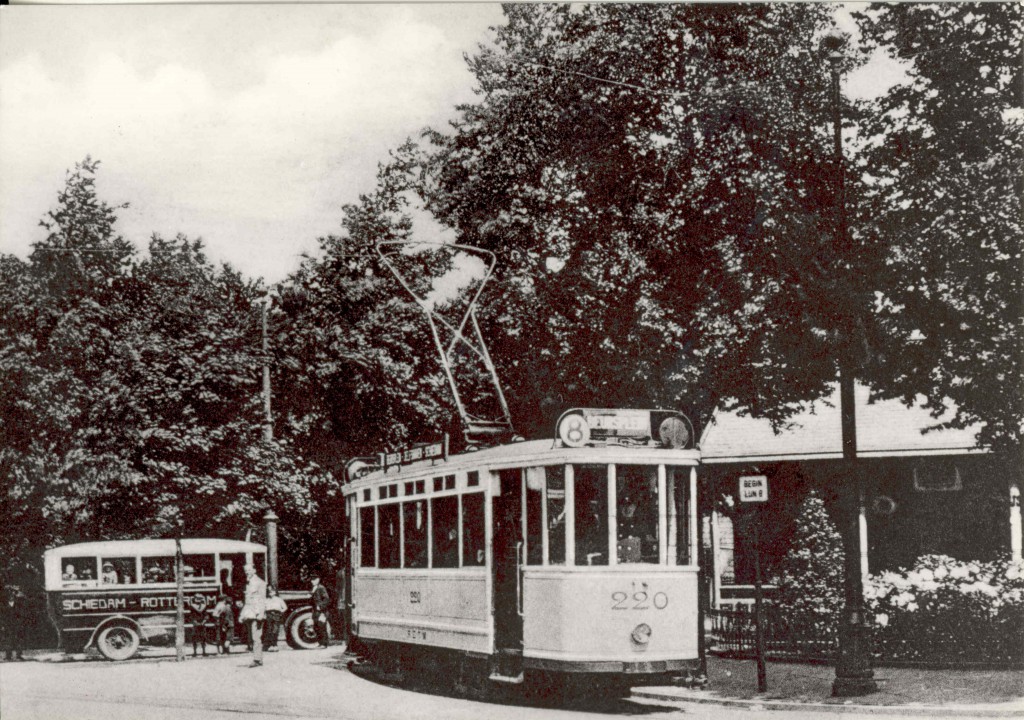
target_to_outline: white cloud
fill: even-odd
[[[251,65],[242,62],[227,81],[223,68],[200,59],[218,51],[189,43],[183,23],[180,58],[164,52],[158,65],[148,64],[136,47],[112,41],[95,45],[85,66],[72,69],[37,53],[0,57],[0,227],[0,250],[25,254],[31,241],[42,238],[36,223],[54,203],[66,169],[89,154],[103,162],[97,185],[102,198],[112,203],[128,201],[133,207],[121,213],[120,230],[141,245],[151,232],[204,236],[213,258],[228,260],[248,273],[278,280],[297,265],[296,252],[312,249],[317,236],[339,229],[340,206],[372,188],[377,163],[386,160],[387,151],[427,125],[439,125],[454,114],[455,102],[470,100],[473,81],[461,57],[465,47],[434,17],[422,18],[413,8],[391,6],[379,10],[386,21],[349,28],[340,23],[328,42],[306,44],[298,40],[285,51],[269,53],[253,46]],[[247,53],[243,27],[232,40]],[[314,24],[320,16],[314,6],[305,18]],[[481,41],[487,36],[485,22],[476,31]]]

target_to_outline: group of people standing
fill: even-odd
[[[234,609],[238,609],[237,622],[244,627],[247,649],[253,653],[252,667],[263,666],[263,651],[276,651],[281,623],[288,608],[275,587],[269,586],[259,575],[254,566],[245,566],[246,582],[243,595],[234,597],[227,592],[223,592],[212,613],[217,636],[217,647],[220,652],[229,653],[236,619]],[[313,604],[313,616],[318,642],[321,647],[328,647],[327,614],[330,602],[328,593],[317,576],[312,581],[311,597]],[[230,586],[224,583],[224,589],[230,591]],[[197,643],[193,642],[194,654]]]

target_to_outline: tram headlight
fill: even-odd
[[[639,645],[645,645],[649,643],[652,632],[651,627],[645,623],[641,623],[632,630],[631,637],[633,642]]]

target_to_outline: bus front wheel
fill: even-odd
[[[314,649],[320,646],[313,617],[313,611],[310,607],[297,612],[288,619],[286,629],[286,639],[293,648],[302,649]],[[328,624],[327,633],[330,638],[330,628]]]
[[[107,627],[101,632],[97,641],[97,645],[100,652],[106,659],[115,661],[126,660],[135,655],[139,647],[140,641],[138,633],[131,627],[118,625]]]

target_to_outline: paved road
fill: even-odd
[[[348,671],[340,648],[313,651],[286,651],[266,655],[263,668],[248,668],[249,655],[191,659],[177,664],[171,656],[121,663],[92,660],[59,663],[35,662],[0,664],[0,716],[5,720],[168,720],[186,717],[208,720],[265,720],[288,718],[327,720],[474,720],[599,720],[617,716],[649,716],[654,720],[701,718],[748,720],[755,715],[747,709],[637,701],[578,701],[568,708],[538,707],[521,704],[489,704],[388,686]],[[771,712],[773,720],[810,720],[822,717],[819,712]]]

